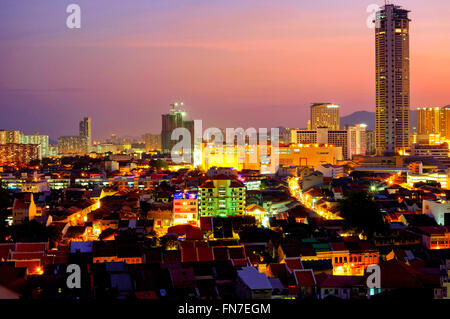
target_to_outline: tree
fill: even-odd
[[[59,237],[58,231],[53,226],[47,227],[33,219],[30,222],[27,218],[20,224],[14,225],[10,227],[11,231],[11,235],[14,242],[27,241],[45,241],[49,240],[51,242],[58,241]]]
[[[168,168],[168,165],[164,160],[160,159],[152,159],[149,164],[150,166],[151,167],[157,171],[164,170]]]
[[[363,191],[353,191],[346,194],[343,199],[339,201],[338,208],[340,212],[340,216],[344,219],[344,230],[354,234],[359,234],[361,233],[369,238],[372,238],[375,232],[384,232],[387,226],[385,222],[384,217],[376,203],[373,199],[373,195]]]

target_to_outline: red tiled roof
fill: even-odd
[[[245,251],[243,246],[239,246],[241,247],[229,247],[229,255],[231,259],[242,259],[246,258]]]
[[[208,242],[204,241],[194,241],[194,245],[196,248],[201,247],[209,247]]]
[[[241,267],[250,266],[250,263],[248,259],[246,258],[242,258],[240,259],[231,259],[232,265],[236,267]]]
[[[246,186],[241,182],[236,180],[233,181],[231,181],[230,186],[230,187],[235,188],[242,188]]]
[[[139,299],[158,299],[157,293],[154,291],[136,291],[135,294],[136,298]]]
[[[293,295],[297,295],[301,293],[300,289],[298,287],[294,286],[288,286],[288,288],[289,294]]]
[[[351,287],[365,285],[365,280],[364,276],[338,276],[330,275],[325,273],[321,273],[316,276],[317,286],[321,288],[330,288]]]
[[[192,262],[197,261],[195,248],[191,247],[186,247],[181,249],[181,261],[184,262]]]
[[[228,251],[229,252],[227,247],[214,247],[213,249],[214,259],[218,261],[226,261],[230,259],[229,255]]]
[[[47,243],[43,242],[38,242],[40,243],[16,243],[15,250],[16,251],[21,252],[46,251],[47,247]]]
[[[203,183],[203,184],[198,187],[200,188],[214,188],[214,184],[213,181],[209,180]]]
[[[303,266],[300,258],[295,257],[291,257],[291,258],[284,258],[286,269],[291,273],[296,270],[302,270],[303,268]]]
[[[308,270],[295,270],[294,273],[295,279],[298,287],[311,287],[316,285],[316,282],[314,274],[312,270],[310,269],[306,269]]]
[[[420,279],[419,272],[413,268],[400,261],[394,259],[379,265],[381,268],[381,287],[386,288],[423,288],[423,285]]]
[[[15,244],[13,243],[2,243],[4,244],[0,244],[0,263],[3,259],[5,261],[8,259],[9,253],[10,250],[14,251],[15,249]]]
[[[179,244],[181,249],[188,248],[194,248],[195,243],[192,241],[179,241]]]
[[[200,217],[200,229],[203,231],[211,231],[213,230],[212,223],[212,218],[210,217]]]
[[[11,252],[11,256],[10,260],[27,260],[40,259],[44,256],[44,252],[43,251],[39,252],[20,252],[14,251],[16,252]]]
[[[374,250],[375,248],[374,244],[372,242],[365,240],[359,242],[359,248],[362,250],[366,250],[364,251],[370,250]]]
[[[273,277],[279,278],[281,281],[285,281],[288,276],[286,264],[281,264],[275,263],[277,264],[269,264],[269,270],[271,274],[272,278]]]
[[[450,232],[450,226],[424,226],[420,227],[416,227],[425,233],[431,235],[443,235],[446,233]]]
[[[213,249],[208,247],[197,247],[197,260],[200,261],[213,261],[214,259]]]
[[[335,251],[344,251],[348,250],[348,249],[345,244],[344,242],[332,242],[331,244],[330,242],[332,250]]]

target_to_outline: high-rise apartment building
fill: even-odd
[[[410,20],[408,16],[409,11],[401,8],[392,4],[385,4],[376,14],[375,26],[376,68],[376,151],[377,155],[395,153],[408,147],[409,141],[409,111],[410,107],[409,34],[409,26]]]
[[[12,164],[21,165],[25,165],[34,160],[39,159],[39,150],[40,146],[35,144],[28,145],[15,143],[9,143],[5,144],[0,144],[0,165],[8,165]]]
[[[311,111],[310,130],[315,130],[320,127],[326,127],[332,130],[339,130],[340,128],[339,105],[328,103],[314,103],[311,107]]]
[[[40,146],[39,149],[39,159],[49,156],[49,136],[47,135],[41,135],[37,132],[32,135],[21,135],[21,143],[24,144],[35,144]]]
[[[88,152],[88,142],[86,137],[74,136],[64,136],[58,138],[58,153],[60,154],[71,155],[86,155]]]
[[[92,137],[91,118],[89,117],[85,117],[81,122],[80,120],[79,129],[79,136],[85,138],[87,143],[87,152],[89,152],[92,144]]]
[[[20,144],[21,142],[21,132],[17,130],[0,130],[0,144],[7,144],[11,143]]]
[[[366,155],[374,155],[376,152],[376,136],[375,131],[371,130],[367,131],[366,132]]]
[[[145,145],[146,150],[150,151],[155,150],[160,150],[161,148],[161,135],[157,134],[152,134],[148,133],[143,135],[143,138]]]
[[[344,129],[347,131],[348,139],[348,156],[350,159],[355,155],[366,155],[366,129],[367,125],[363,124],[357,124],[353,126],[348,126]]]
[[[85,117],[79,124],[79,136],[64,136],[58,138],[58,154],[77,155],[84,155],[88,154],[91,150],[92,142],[91,119],[90,117]]]

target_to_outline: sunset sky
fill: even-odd
[[[341,105],[341,116],[360,110],[375,111],[374,30],[367,27],[366,21],[370,14],[365,11],[372,2],[382,5],[385,1],[365,0],[136,0],[129,1],[117,0],[0,0],[0,129],[19,129],[26,133],[38,131],[55,139],[59,136],[78,134],[78,120],[85,116],[92,116],[94,139],[103,138],[112,133],[136,136],[147,132],[159,133],[161,128],[161,114],[167,112],[171,101],[184,101],[191,118],[204,120],[203,126],[234,127],[269,127],[274,126],[305,127],[311,102],[333,102]],[[423,106],[441,106],[450,104],[450,0],[399,0],[394,3],[411,10],[411,109]],[[71,3],[79,4],[82,11],[81,29],[67,29],[66,24],[66,6]]]

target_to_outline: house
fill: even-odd
[[[296,269],[294,272],[294,276],[297,288],[299,288],[299,291],[302,296],[307,297],[314,297],[315,295],[316,285],[316,281],[315,276],[312,270],[310,269]]]
[[[321,300],[330,296],[336,297],[341,299],[360,298],[365,298],[367,294],[367,288],[364,276],[339,276],[322,273],[316,276],[318,291],[318,295]]]
[[[322,173],[324,177],[337,178],[343,177],[345,176],[344,171],[344,167],[341,165],[323,164],[316,166],[315,170],[320,172]]]
[[[32,193],[24,193],[22,197],[15,198],[13,205],[13,223],[16,224],[22,223],[26,219],[31,220],[35,218],[37,210]]]
[[[425,214],[431,217],[433,217],[438,225],[450,225],[450,202],[440,200],[436,201],[427,200],[423,200],[423,214]]]
[[[418,233],[422,235],[422,243],[425,248],[434,250],[435,249],[450,249],[450,226],[426,226],[422,227],[416,227]]]
[[[252,267],[242,267],[242,269],[237,271],[236,290],[236,294],[239,298],[246,299],[271,299],[272,295],[272,286],[268,278],[264,273],[260,273],[256,268]]]

